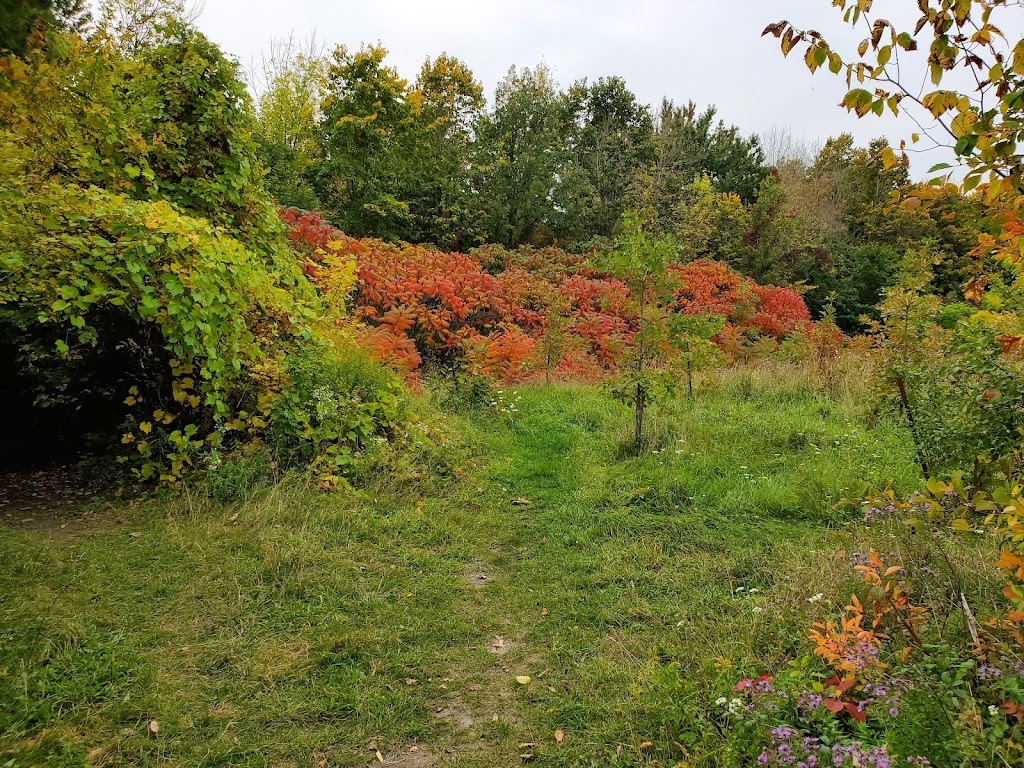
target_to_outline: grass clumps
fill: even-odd
[[[847,422],[838,404],[786,381],[757,400],[737,399],[727,372],[720,382],[655,412],[647,427],[662,446],[638,456],[620,456],[620,443],[631,438],[632,413],[594,386],[521,386],[458,416],[435,412],[424,395],[404,456],[354,493],[321,494],[292,479],[253,488],[246,468],[226,460],[206,481],[222,483],[217,494],[183,492],[165,500],[119,504],[71,526],[0,531],[0,619],[9,640],[0,650],[4,690],[0,755],[20,766],[65,759],[67,765],[280,764],[370,765],[378,749],[387,760],[421,747],[438,766],[515,766],[527,742],[538,766],[675,764],[681,744],[693,752],[710,749],[716,712],[711,694],[752,656],[771,666],[797,652],[806,627],[806,599],[820,588],[827,553],[851,516],[832,507],[838,491],[863,476],[885,477],[911,488],[915,479],[912,450],[896,424]],[[793,456],[778,449],[778,442],[803,431],[809,442]],[[145,735],[151,720],[160,723],[156,740]]]

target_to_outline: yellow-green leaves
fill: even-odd
[[[842,11],[845,23],[869,31],[847,58],[835,51],[818,31],[796,29],[788,20],[766,26],[763,34],[778,37],[786,55],[801,43],[806,44],[805,63],[814,72],[826,62],[835,74],[844,70],[849,91],[841,105],[860,116],[920,108],[927,110],[927,116],[918,120],[938,121],[929,130],[929,138],[946,145],[966,162],[968,191],[988,181],[1007,191],[1021,191],[1022,177],[1018,146],[1024,145],[1024,100],[1019,99],[1019,78],[1024,76],[1024,40],[1009,42],[992,20],[1000,13],[1018,10],[999,0],[944,0],[940,3],[918,2],[920,13],[912,30],[899,30],[889,20],[871,17],[871,3],[833,0],[832,5]],[[919,47],[918,37],[923,34],[928,38],[927,55],[919,54],[916,59],[925,70],[933,89],[919,94],[919,83],[900,81],[912,67],[902,66]],[[963,92],[940,88],[946,73],[958,68],[968,69],[971,83]]]

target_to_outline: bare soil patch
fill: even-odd
[[[383,763],[375,756],[370,768],[385,768],[389,766],[394,766],[404,768],[431,768],[436,765],[436,757],[427,745],[413,745],[382,754]]]
[[[95,478],[86,477],[76,466],[53,466],[30,471],[0,473],[0,524],[33,530],[59,529],[68,527],[69,523],[80,522],[101,511],[103,507],[100,482]]]

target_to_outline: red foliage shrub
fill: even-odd
[[[782,339],[794,332],[806,330],[811,322],[810,314],[801,295],[791,288],[753,286],[754,293],[757,298],[756,312],[747,323],[748,327],[756,327],[767,335]]]
[[[686,314],[697,314],[707,312],[724,316],[735,332],[744,329],[754,329],[765,335],[780,340],[794,332],[805,330],[811,319],[804,300],[798,292],[790,288],[757,285],[751,280],[735,272],[724,263],[705,260],[699,260],[675,269],[674,277],[680,282],[676,293],[679,308]],[[719,338],[730,338],[729,334],[724,334]]]
[[[675,292],[678,302],[678,307],[686,314],[695,314],[708,313],[731,317],[739,297],[739,289],[745,278],[733,271],[725,263],[706,260],[698,260],[679,267],[673,270],[673,278],[678,281],[679,286]]]
[[[526,373],[524,365],[533,348],[534,340],[521,330],[512,326],[485,336],[474,332],[469,333],[467,355],[470,372],[490,378],[510,382],[523,378]]]
[[[287,209],[280,212],[291,242],[306,258],[304,269],[316,283],[327,253],[355,259],[359,278],[354,311],[366,324],[358,336],[381,360],[390,362],[412,379],[426,356],[442,359],[461,357],[475,373],[507,381],[522,379],[536,341],[545,334],[545,312],[554,294],[567,301],[567,332],[577,340],[552,373],[555,377],[594,380],[614,370],[636,327],[626,284],[588,266],[585,256],[553,248],[522,247],[513,251],[497,246],[484,246],[468,254],[440,252],[430,247],[347,237],[314,213]],[[725,316],[728,322],[717,341],[735,359],[750,340],[749,331],[778,340],[807,327],[811,319],[801,296],[793,289],[758,286],[720,262],[703,260],[673,268],[678,311],[690,314],[708,312]]]

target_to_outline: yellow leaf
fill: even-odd
[[[528,685],[531,681],[531,677],[526,675],[516,676],[516,681],[521,685]]]
[[[554,736],[556,743],[563,743],[565,736],[564,731],[560,729],[555,731]]]
[[[149,422],[143,422],[139,424],[139,430],[146,434],[150,434],[152,430],[152,424]]]

